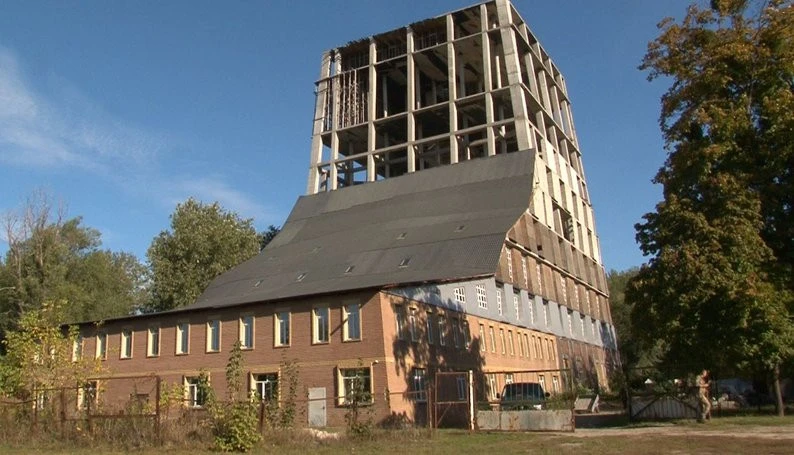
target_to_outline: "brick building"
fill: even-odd
[[[422,420],[426,381],[437,371],[550,371],[536,378],[551,392],[560,390],[562,379],[553,370],[571,370],[578,381],[603,387],[618,361],[604,273],[564,78],[508,0],[495,0],[417,23],[329,51],[323,57],[317,97],[307,195],[300,197],[279,234],[259,255],[216,278],[193,305],[163,313],[127,317],[81,327],[83,352],[103,357],[110,376],[159,376],[170,383],[183,385],[187,405],[198,405],[196,381],[200,371],[208,371],[212,387],[223,391],[228,353],[235,340],[242,342],[250,390],[266,397],[276,393],[284,382],[279,370],[283,358],[298,362],[300,398],[318,398],[307,408],[308,425],[341,425],[352,377],[363,377],[374,398],[373,411],[378,421],[393,415]]]

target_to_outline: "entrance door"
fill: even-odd
[[[326,427],[326,390],[323,386],[316,388],[309,388],[309,394],[308,417],[308,423],[310,427]]]

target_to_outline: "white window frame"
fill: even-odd
[[[503,314],[503,303],[502,290],[498,288],[497,288],[496,292],[497,302],[497,307],[498,313],[501,317]]]
[[[476,284],[475,287],[478,305],[479,308],[483,309],[487,309],[488,306],[487,301],[487,296],[486,289],[484,284]]]
[[[119,359],[131,359],[133,356],[133,351],[134,331],[130,329],[122,329],[120,333],[120,340]]]
[[[337,381],[337,388],[338,392],[337,401],[337,406],[349,406],[349,388],[353,386],[353,381],[363,379],[368,383],[368,389],[369,399],[359,403],[359,405],[368,405],[373,403],[374,392],[372,376],[372,367],[364,367],[358,366],[356,367],[336,367]]]
[[[253,350],[255,347],[255,333],[256,319],[254,315],[250,313],[244,313],[246,314],[241,314],[238,320],[238,337],[240,344],[242,350]]]
[[[465,304],[466,300],[465,293],[465,287],[461,286],[460,287],[456,287],[453,291],[454,295],[454,299],[457,303],[464,304]]]
[[[190,351],[190,324],[187,322],[179,322],[176,324],[175,333],[176,337],[175,352],[176,355],[188,355]]]
[[[499,327],[499,334],[501,345],[501,354],[504,355],[506,354],[506,346],[505,333],[504,328]]]
[[[438,337],[440,346],[446,346],[446,333],[447,331],[446,316],[442,314],[437,315],[438,323]]]
[[[108,342],[108,334],[105,332],[99,332],[96,336],[96,341],[95,358],[102,360],[107,360]]]
[[[72,350],[72,361],[75,362],[81,359],[83,355],[84,342],[83,338],[79,333],[73,341]]]
[[[160,326],[151,326],[147,328],[147,357],[159,357],[160,353],[160,346],[161,330]]]
[[[347,342],[352,341],[362,341],[362,328],[361,311],[362,309],[360,304],[356,302],[357,303],[350,303],[343,305],[342,309],[343,323],[343,341]],[[351,311],[352,307],[356,310]],[[350,315],[354,315],[353,319]]]
[[[536,264],[537,284],[538,282],[537,288],[537,292],[542,295],[542,288],[543,290],[542,281],[542,272],[541,265],[538,261]]]
[[[252,372],[249,377],[251,396],[260,401],[270,401],[274,399],[278,401],[280,389],[279,378],[279,372]]]
[[[97,380],[89,380],[77,389],[77,396],[76,403],[77,409],[81,411],[88,409],[88,403],[90,402],[92,408],[95,408],[98,402],[99,392],[99,384]]]
[[[455,348],[460,348],[460,320],[457,318],[452,318],[453,344]]]
[[[419,341],[419,333],[417,325],[417,309],[413,307],[409,309],[408,320],[410,333],[411,337],[411,341],[415,342]]]
[[[487,351],[487,342],[485,336],[485,327],[483,323],[479,323],[480,343],[480,349],[483,353]]]
[[[506,248],[506,257],[508,269],[508,277],[511,282],[513,282],[514,278],[513,270],[512,257],[512,253],[510,249],[511,248]]]
[[[205,348],[207,353],[217,353],[221,351],[221,333],[222,323],[219,318],[211,318],[206,323],[206,344]],[[217,347],[212,345],[217,344]]]
[[[521,259],[523,280],[526,289],[530,288],[529,287],[528,276],[528,271],[527,266],[526,257],[522,255]]]
[[[279,347],[291,346],[291,311],[283,309],[281,310],[277,310],[274,314],[274,346]]]
[[[520,304],[521,298],[520,300],[520,295],[517,293],[513,293],[513,301],[516,318],[517,322],[521,320]]]
[[[424,368],[419,368],[415,367],[410,370],[410,389],[411,393],[410,396],[415,402],[420,403],[427,402],[427,370]]]
[[[394,305],[395,323],[395,327],[397,338],[401,340],[404,340],[406,328],[406,322],[405,307],[401,305]]]
[[[515,355],[515,348],[513,334],[512,330],[508,330],[508,340],[507,338],[508,344],[508,349],[510,357]]]
[[[203,408],[206,402],[206,397],[202,397],[199,390],[200,378],[199,376],[183,376],[184,402],[186,407],[195,409],[199,409]]]
[[[433,329],[434,324],[433,317],[433,313],[429,311],[426,314],[426,318],[425,322],[427,339],[429,345],[434,344]]]
[[[317,305],[312,308],[312,344],[330,344],[330,309],[328,305]]]
[[[496,352],[496,344],[494,327],[493,326],[489,326],[489,334],[491,346],[491,352],[494,353]]]

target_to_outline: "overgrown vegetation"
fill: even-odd
[[[371,407],[373,400],[366,377],[363,373],[363,363],[359,360],[359,367],[356,374],[350,381],[347,396],[344,398],[347,409],[345,416],[346,427],[348,435],[357,438],[368,438],[372,436],[374,426]]]

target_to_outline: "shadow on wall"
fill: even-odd
[[[465,313],[426,304],[418,299],[427,291],[438,292],[437,286],[426,287],[421,293],[412,294],[403,292],[407,297],[397,295],[392,298],[400,304],[393,306],[400,330],[393,340],[393,349],[395,372],[405,377],[405,388],[402,396],[408,401],[413,402],[413,414],[415,418],[415,424],[425,424],[428,413],[427,386],[433,384],[437,372],[460,371],[482,371],[485,361],[482,355],[480,335],[473,327],[469,327]],[[440,387],[448,388],[456,386],[444,380]],[[450,395],[452,391],[444,390],[444,395]],[[406,418],[399,415],[388,418]]]

